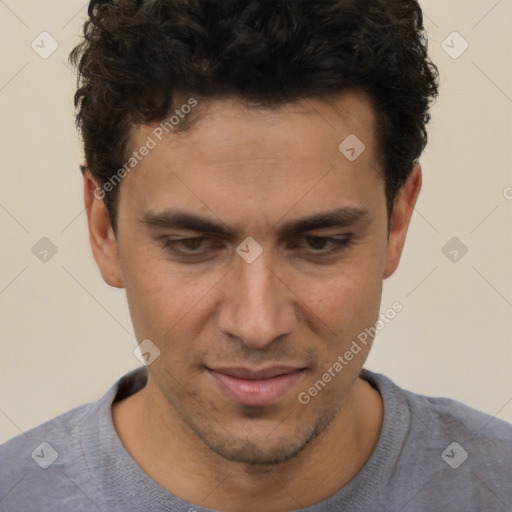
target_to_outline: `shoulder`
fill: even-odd
[[[483,443],[488,448],[501,447],[508,451],[512,450],[512,424],[471,407],[452,398],[427,396],[404,390],[404,396],[410,407],[411,412],[417,420],[422,422],[427,429],[431,429],[436,436],[442,437],[447,440],[455,436],[465,439],[472,446],[474,442]]]
[[[417,432],[423,437],[425,443],[442,450],[440,454],[443,461],[453,469],[463,468],[464,463],[468,460],[467,468],[474,477],[480,476],[484,479],[491,475],[497,484],[500,478],[512,483],[512,425],[507,422],[496,417],[475,409],[453,399],[442,397],[432,397],[416,394],[409,391],[404,391],[405,396],[410,406]]]
[[[63,440],[70,442],[73,431],[83,418],[90,411],[91,404],[83,404],[35,427],[5,442],[0,445],[0,454],[3,461],[9,463],[1,465],[0,472],[7,471],[7,465],[10,469],[17,467],[28,469],[32,467],[36,464],[40,467],[45,465],[50,464],[50,458],[58,458],[58,454],[54,454],[49,441],[59,440],[59,445],[64,446]],[[37,450],[41,444],[48,445],[48,450],[44,451],[42,455],[36,458]],[[49,457],[45,458],[50,453]]]
[[[478,410],[452,398],[427,396],[401,388],[387,377],[383,375],[365,370],[365,378],[375,385],[387,399],[389,406],[392,396],[394,404],[400,402],[407,407],[411,415],[411,424],[420,423],[425,430],[447,439],[454,434],[482,441],[489,439],[505,441],[505,445],[510,446],[508,442],[512,439],[512,424],[493,416]]]
[[[108,461],[115,467],[118,455],[115,445],[115,432],[112,424],[111,407],[114,400],[124,398],[144,387],[147,377],[146,367],[139,367],[129,372],[116,381],[99,400],[78,406],[0,445],[0,508],[2,512],[51,510],[55,512],[105,510],[105,490],[111,483],[104,480],[102,469]]]
[[[87,403],[74,408],[34,428],[11,439],[0,446],[0,510],[8,512],[18,510],[71,510],[78,511],[95,509],[93,496],[97,496],[97,485],[91,477],[81,445],[81,424],[87,417],[97,413],[94,403]]]
[[[447,510],[479,511],[484,510],[512,510],[512,424],[468,406],[456,400],[444,397],[433,397],[419,394],[400,388],[385,376],[369,372],[369,379],[373,381],[383,396],[386,411],[387,404],[390,426],[403,432],[398,454],[393,470],[395,477],[390,485],[399,488],[404,500],[411,499],[410,506],[416,510],[430,510],[428,506],[440,506]]]
[[[456,496],[459,503],[463,502],[467,510],[512,510],[512,425],[498,418],[472,408],[458,401],[443,397],[429,397],[406,392],[406,397],[411,407],[411,411],[415,418],[416,430],[418,434],[412,437],[418,445],[424,444],[430,459],[438,459],[435,468],[440,468],[434,478],[435,489],[448,496]]]

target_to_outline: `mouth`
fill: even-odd
[[[241,367],[206,368],[207,373],[211,376],[222,393],[228,398],[242,405],[259,406],[269,405],[275,403],[294,387],[303,376],[307,369],[287,366],[275,366],[262,369],[253,369]]]

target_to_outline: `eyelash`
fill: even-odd
[[[341,239],[329,237],[322,237],[310,235],[304,236],[300,238],[318,241],[334,244],[333,248],[329,250],[313,250],[310,254],[317,256],[329,256],[339,252],[346,248],[352,242],[350,233],[345,238]],[[202,236],[197,237],[176,239],[164,239],[162,245],[167,250],[178,255],[189,256],[204,256],[207,254],[200,252],[189,252],[178,249],[176,247],[184,242],[207,240],[209,238]]]

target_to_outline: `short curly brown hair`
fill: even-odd
[[[430,119],[429,108],[438,91],[438,68],[429,60],[421,7],[415,0],[91,0],[88,9],[89,18],[84,24],[84,38],[70,53],[69,60],[77,69],[77,90],[74,96],[77,126],[82,136],[85,160],[93,177],[103,186],[127,160],[130,133],[133,125],[163,122],[178,105],[177,99],[192,95],[200,101],[216,97],[235,97],[252,106],[271,108],[310,97],[324,97],[353,88],[368,93],[375,107],[378,150],[381,159],[389,215],[395,197],[427,143],[426,126]],[[117,186],[103,196],[114,228],[116,223]],[[190,129],[190,122],[179,122],[176,132]]]

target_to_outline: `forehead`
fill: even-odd
[[[304,213],[318,210],[319,203],[331,210],[340,207],[366,207],[371,203],[380,203],[383,182],[376,150],[374,111],[370,99],[362,93],[347,92],[335,97],[319,99],[311,98],[271,109],[251,108],[234,99],[212,100],[197,104],[194,121],[188,130],[161,135],[158,124],[138,126],[133,132],[130,141],[130,151],[136,151],[151,141],[152,148],[123,181],[120,194],[132,210],[159,212],[171,207],[214,213],[219,217],[233,218],[232,204],[243,204],[245,212],[265,212],[263,223],[271,224],[278,217],[293,208]],[[256,223],[247,213],[247,222]]]
[[[364,146],[364,160],[375,169],[380,168],[380,159],[377,150],[373,104],[369,96],[359,91],[345,91],[339,94],[323,98],[309,98],[271,108],[251,107],[235,98],[198,101],[193,110],[189,109],[179,117],[171,113],[172,123],[166,119],[159,123],[137,126],[132,130],[129,140],[129,153],[143,146],[150,136],[157,146],[150,152],[148,160],[153,156],[161,155],[164,145],[169,155],[172,151],[174,161],[183,160],[195,160],[206,165],[239,160],[276,159],[304,159],[330,162],[339,158],[340,153],[350,157],[350,151],[356,141],[358,151]],[[180,122],[187,126],[186,131],[180,132]],[[348,138],[349,143],[339,147]]]

